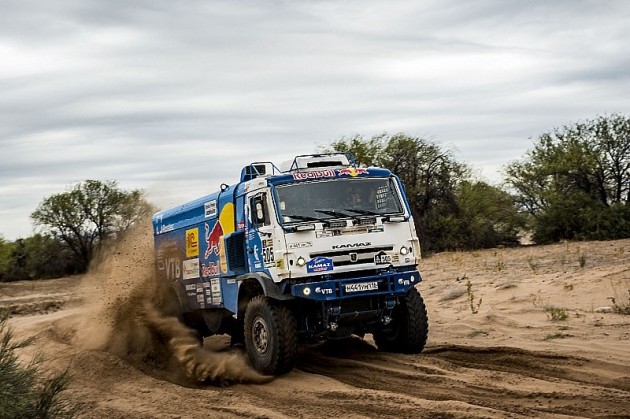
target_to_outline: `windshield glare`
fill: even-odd
[[[353,217],[369,215],[401,214],[404,210],[392,178],[363,178],[361,179],[341,179],[280,185],[276,188],[281,219],[285,223],[324,220],[334,218]]]

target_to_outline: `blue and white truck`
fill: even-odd
[[[397,176],[385,169],[357,167],[350,154],[311,154],[297,157],[279,170],[272,162],[255,162],[243,168],[239,182],[234,185],[222,184],[219,191],[175,208],[157,212],[153,217],[157,278],[168,289],[165,307],[202,336],[228,333],[234,344],[244,344],[250,361],[257,370],[266,374],[281,374],[293,369],[299,340],[342,338],[352,334],[361,336],[371,333],[378,348],[387,352],[420,353],[427,341],[428,325],[426,307],[416,286],[422,281],[418,269],[420,246],[403,186]]]

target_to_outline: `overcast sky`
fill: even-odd
[[[235,183],[243,165],[256,160],[281,162],[345,136],[403,132],[431,140],[454,151],[457,160],[470,164],[486,181],[500,182],[502,166],[525,155],[536,137],[557,127],[609,113],[629,113],[630,100],[630,1],[489,1],[254,0],[250,1],[93,0],[0,0],[0,234],[11,240],[33,234],[30,214],[44,197],[67,190],[72,183],[84,179],[116,179],[123,188],[144,188],[152,201],[164,208],[216,191],[221,182]]]

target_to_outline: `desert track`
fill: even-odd
[[[215,377],[198,383],[173,360],[166,366],[155,361],[151,351],[133,351],[134,342],[126,341],[126,352],[114,346],[85,345],[87,330],[102,338],[98,328],[84,326],[93,318],[93,302],[129,301],[137,288],[117,279],[114,294],[93,282],[133,267],[126,277],[134,280],[146,266],[139,262],[141,247],[122,254],[126,258],[105,272],[61,280],[0,284],[0,305],[15,312],[11,323],[19,337],[38,335],[36,345],[21,351],[25,360],[40,350],[46,356],[45,367],[56,372],[68,367],[74,379],[65,395],[81,408],[81,417],[95,418],[280,417],[425,417],[440,418],[491,417],[630,417],[630,316],[595,311],[602,306],[611,306],[610,295],[621,301],[630,284],[630,240],[435,255],[423,261],[424,282],[419,286],[429,308],[430,336],[426,350],[420,355],[387,354],[376,351],[370,336],[301,346],[298,364],[292,372],[268,382],[249,377],[241,351],[229,347],[227,337],[219,336],[205,339],[203,362],[213,362]],[[468,279],[473,285],[475,303],[480,297],[479,313],[472,314],[467,294],[461,288]],[[569,316],[561,321],[551,320],[548,307],[564,308]],[[587,255],[586,266],[578,266],[577,254]],[[221,377],[221,362],[231,373]]]

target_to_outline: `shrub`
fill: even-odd
[[[76,410],[68,403],[59,397],[68,384],[69,378],[67,371],[56,375],[46,380],[42,379],[38,367],[42,359],[38,357],[26,365],[21,364],[15,351],[31,344],[35,339],[31,338],[14,343],[12,330],[7,326],[8,313],[4,312],[0,314],[0,419],[20,418],[68,418],[76,416]]]
[[[466,284],[467,290],[468,300],[470,307],[471,313],[473,314],[477,314],[482,303],[482,298],[479,298],[477,302],[475,304],[475,297],[473,291],[473,286],[469,279]]]
[[[613,312],[617,314],[630,315],[630,289],[626,291],[628,291],[628,295],[627,299],[620,298],[610,297],[613,305]]]
[[[563,321],[568,319],[569,315],[568,310],[564,308],[549,306],[550,307],[545,307],[545,311],[550,319],[550,320],[555,321]]]

